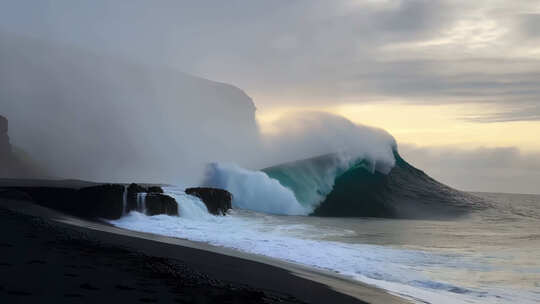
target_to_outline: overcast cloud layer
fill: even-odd
[[[368,103],[382,101],[397,101],[409,104],[449,104],[486,103],[490,113],[463,116],[461,120],[480,123],[540,120],[540,2],[536,0],[442,0],[438,1],[418,0],[272,0],[186,1],[166,0],[156,1],[134,0],[127,1],[5,0],[0,3],[0,32],[54,41],[94,52],[120,56],[128,60],[170,67],[218,81],[234,84],[253,96],[265,96],[264,100],[254,99],[257,106],[323,106],[346,102]],[[522,192],[535,192],[539,174],[540,155],[521,154],[517,148],[467,150],[418,148],[403,146],[400,151],[413,163],[444,182],[462,189],[471,190]]]
[[[295,100],[301,105],[317,103],[334,103],[342,100],[362,102],[391,99],[414,103],[451,103],[490,102],[499,104],[501,111],[495,115],[464,118],[480,122],[528,120],[540,120],[540,2],[533,0],[512,1],[492,0],[477,1],[459,0],[424,1],[420,0],[402,1],[398,0],[364,1],[357,0],[191,1],[43,1],[18,0],[3,2],[0,12],[0,29],[72,43],[86,48],[120,54],[134,59],[171,66],[212,79],[233,83],[253,94],[271,96],[274,102]]]

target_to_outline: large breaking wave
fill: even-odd
[[[346,217],[426,218],[455,216],[463,214],[470,210],[484,207],[483,201],[473,196],[451,188],[436,181],[404,160],[394,148],[394,165],[389,169],[389,163],[379,163],[368,158],[352,158],[336,153],[288,163],[267,168],[260,171],[250,171],[231,164],[211,164],[208,169],[205,184],[229,190],[233,195],[233,207],[261,212],[288,215],[306,215]]]

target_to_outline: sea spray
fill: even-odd
[[[321,112],[303,111],[301,112],[290,112],[280,116],[275,120],[263,125],[270,126],[271,132],[264,132],[265,150],[271,153],[265,155],[266,167],[281,163],[285,163],[300,159],[307,159],[322,155],[334,154],[342,161],[349,164],[359,159],[364,160],[372,166],[372,170],[384,173],[390,172],[395,162],[394,153],[397,149],[397,144],[395,140],[390,134],[383,130],[353,123],[343,117]]]
[[[206,206],[198,197],[186,194],[182,188],[178,187],[166,187],[162,190],[168,195],[174,198],[178,204],[178,208],[180,217],[187,219],[197,219],[202,220],[207,219],[215,217],[209,213]]]
[[[137,193],[136,204],[137,202],[137,211],[138,211],[144,214],[146,213],[146,199],[147,193]]]
[[[261,171],[252,171],[242,168],[235,164],[225,163],[213,163],[208,166],[206,178],[204,184],[208,186],[225,189],[232,193],[233,197],[232,204],[235,208],[245,209],[272,214],[291,215],[308,215],[313,209],[302,206],[296,198],[294,192],[281,184],[275,179],[270,178],[267,174]]]
[[[127,200],[128,190],[128,186],[126,185],[124,185],[123,200],[123,209],[122,214],[123,216],[127,214]]]

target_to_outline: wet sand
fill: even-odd
[[[330,273],[272,259],[190,241],[125,230],[102,223],[80,219],[27,202],[0,199],[0,227],[3,236],[0,242],[0,303],[57,302],[93,302],[226,303],[408,303],[402,299],[391,295],[382,290],[337,276]]]

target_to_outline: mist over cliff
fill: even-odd
[[[206,161],[242,161],[242,165],[250,166],[260,138],[255,118],[255,107],[251,99],[241,90],[233,86],[196,77],[163,67],[144,65],[110,56],[98,55],[64,45],[0,33],[0,112],[9,118],[11,142],[25,151],[53,176],[105,181],[136,180],[182,183],[192,183],[200,178]]]
[[[393,152],[396,148],[395,139],[385,131],[355,124],[342,117],[327,113],[313,112],[289,113],[272,123],[272,132],[262,132],[257,122],[255,105],[249,96],[237,87],[189,75],[166,67],[132,62],[117,56],[98,54],[49,41],[25,38],[8,34],[0,34],[0,112],[10,120],[10,134],[13,144],[25,151],[32,160],[47,172],[47,177],[72,178],[107,182],[124,181],[161,182],[179,185],[196,184],[203,180],[206,166],[210,163],[231,162],[248,169],[258,169],[285,162],[337,152],[346,159],[367,158],[381,171],[388,172],[394,163]]]
[[[38,176],[44,177],[47,173],[37,164],[23,151],[11,144],[9,134],[9,123],[8,119],[0,115],[0,178],[26,178]]]

